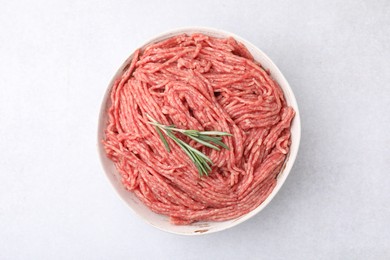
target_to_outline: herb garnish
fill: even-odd
[[[149,120],[149,124],[151,124],[155,126],[157,132],[167,151],[170,152],[170,148],[168,142],[164,136],[164,134],[169,137],[186,153],[197,168],[200,176],[201,177],[205,175],[207,176],[211,171],[211,167],[213,164],[212,160],[202,152],[192,147],[188,144],[182,140],[177,137],[174,132],[180,133],[188,137],[205,146],[219,151],[220,149],[218,146],[229,150],[229,148],[226,144],[222,142],[222,136],[232,136],[232,134],[226,132],[214,131],[207,131],[189,130],[179,129],[172,125],[168,126],[161,124],[151,117],[150,115],[146,114]]]

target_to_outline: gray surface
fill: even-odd
[[[2,1],[0,11],[0,185],[0,259],[250,259],[390,259],[390,142],[388,130],[390,125],[390,1],[280,1],[252,1],[180,2],[168,1],[164,4],[149,1],[107,2],[64,1],[56,4],[51,1]],[[99,164],[95,144],[98,110],[107,84],[126,56],[147,39],[162,31],[189,25],[209,26],[231,31],[251,41],[269,55],[283,72],[294,90],[300,107],[303,125],[301,148],[296,164],[282,190],[265,210],[247,222],[227,231],[200,237],[183,237],[162,232],[149,226],[132,214],[111,188]]]

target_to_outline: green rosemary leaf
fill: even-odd
[[[187,144],[186,144],[188,149],[201,157],[205,160],[212,164],[212,160],[204,154],[196,149],[192,147]]]
[[[211,142],[216,143],[214,144],[218,145],[224,148],[225,149],[230,150],[228,146],[226,144],[219,140],[215,140]]]
[[[186,130],[183,132],[182,133],[188,136],[190,135],[193,136],[199,136],[199,131],[195,130]]]
[[[232,134],[226,132],[214,131],[201,131],[203,132],[199,132],[199,134],[204,135],[212,135],[227,136],[232,136]]]
[[[208,164],[208,163],[203,160],[202,159],[199,155],[195,154],[193,154],[195,159],[197,163],[199,168],[200,168],[202,175],[204,175],[208,176],[208,172],[211,171],[211,167]]]
[[[168,143],[166,139],[159,128],[156,125],[155,128],[166,149],[168,152],[168,153],[170,152],[170,148]]]
[[[198,138],[204,141],[209,141],[213,142],[215,140],[222,140],[222,137],[217,137],[204,135],[200,135],[199,137],[198,135]]]
[[[194,140],[208,147],[219,151],[220,149],[218,147],[211,144],[207,142],[200,139],[200,138],[189,135],[188,137],[189,137]]]

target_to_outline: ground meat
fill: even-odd
[[[282,90],[266,71],[253,58],[244,45],[231,38],[220,39],[200,34],[176,36],[148,46],[135,52],[131,63],[122,75],[116,79],[111,91],[111,106],[108,112],[109,117],[103,142],[107,155],[115,164],[122,178],[123,185],[154,212],[169,216],[173,224],[187,224],[198,221],[222,221],[236,218],[249,212],[259,206],[272,191],[276,183],[276,178],[282,167],[290,148],[290,125],[295,113],[286,103]],[[229,132],[234,136],[223,137],[223,142],[229,146],[230,150],[223,149],[216,151],[181,137],[185,141],[211,158],[213,162],[212,170],[209,176],[200,177],[196,167],[187,155],[171,140],[167,138],[172,152],[167,152],[155,128],[147,122],[146,114],[150,115],[159,122],[166,125],[174,124],[177,128]]]

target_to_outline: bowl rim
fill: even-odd
[[[109,98],[112,86],[117,77],[123,73],[123,69],[129,62],[133,56],[135,49],[122,64],[111,79],[100,104],[100,108],[98,120],[97,143],[98,152],[101,165],[106,176],[115,192],[126,205],[140,218],[152,226],[163,231],[180,235],[203,235],[225,230],[238,225],[255,216],[269,204],[279,191],[285,182],[295,162],[299,150],[301,135],[301,123],[298,105],[294,94],[290,85],[280,70],[272,60],[259,48],[250,42],[234,33],[219,29],[209,27],[195,26],[190,26],[186,27],[181,27],[167,30],[152,37],[147,40],[138,48],[142,48],[152,43],[156,42],[181,34],[188,34],[197,32],[207,34],[219,35],[221,37],[231,37],[244,44],[247,48],[257,52],[257,54],[262,56],[272,68],[271,75],[278,74],[279,79],[277,81],[278,85],[282,88],[283,93],[286,97],[286,91],[288,91],[289,99],[289,105],[293,107],[295,111],[295,115],[292,124],[295,124],[296,131],[290,135],[292,139],[294,136],[294,146],[291,142],[290,150],[287,156],[283,167],[277,177],[277,182],[271,193],[267,197],[260,205],[251,211],[235,219],[230,220],[231,223],[223,227],[213,228],[205,232],[180,232],[165,228],[154,224],[137,212],[125,199],[116,187],[108,172],[104,163],[106,156],[101,140],[100,133],[106,126],[102,119],[106,113],[106,105]]]

